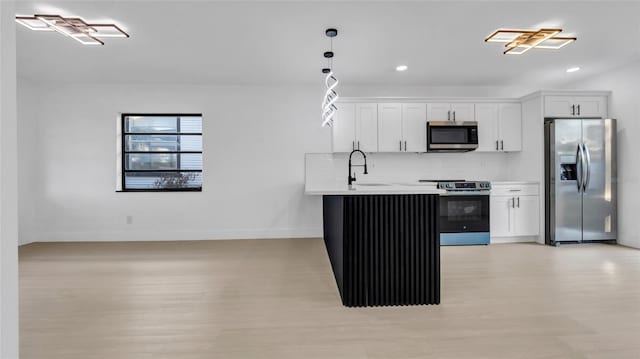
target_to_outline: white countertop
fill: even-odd
[[[346,184],[326,184],[321,186],[305,187],[305,194],[310,195],[357,195],[370,194],[372,195],[379,194],[446,194],[445,190],[436,189],[436,183],[369,183],[365,182],[359,183],[355,182],[351,187]]]
[[[345,182],[327,182],[313,186],[309,185],[305,186],[305,194],[310,195],[350,195],[373,194],[438,194],[440,195],[448,193],[445,190],[437,189],[436,184],[432,183],[406,182],[354,182],[352,186],[348,186]],[[493,181],[491,186],[526,185],[537,185],[539,182],[529,181]]]
[[[518,185],[537,185],[540,183],[536,181],[491,181],[492,186],[499,186]]]

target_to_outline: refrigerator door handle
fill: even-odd
[[[583,192],[586,192],[588,187],[590,183],[591,171],[591,163],[590,152],[588,146],[585,144],[583,144],[583,148],[586,166],[586,176],[584,181],[583,182]]]
[[[581,192],[582,188],[582,179],[584,170],[583,163],[582,149],[581,144],[577,144],[576,157],[576,179],[578,192]]]

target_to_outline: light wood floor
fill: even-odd
[[[321,239],[291,240],[264,240],[130,243],[57,243],[28,245],[20,249],[20,283],[21,357],[54,359],[125,358],[433,358],[640,358],[640,251],[617,246],[597,245],[570,246],[555,248],[531,244],[517,244],[470,247],[447,247],[442,249],[442,305],[433,306],[369,308],[346,308],[341,306]]]

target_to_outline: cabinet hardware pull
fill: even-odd
[[[448,121],[451,121],[451,112],[449,109],[448,114]]]
[[[512,208],[515,208],[515,198],[513,198],[511,199],[512,203]]]
[[[519,192],[522,190],[520,189],[511,189],[510,192]]]
[[[407,141],[404,141],[404,149],[406,153],[407,150]]]
[[[357,149],[360,150],[360,143],[361,142],[357,141]]]
[[[496,140],[496,151],[500,150],[499,149],[499,142],[500,141]]]
[[[455,123],[456,119],[456,112],[454,109],[453,114],[453,120]]]
[[[575,115],[575,106],[576,108],[575,104],[573,105],[572,106],[572,115]]]
[[[581,113],[580,105],[577,105],[577,114],[580,115]]]
[[[355,150],[355,141],[352,141],[352,150]]]
[[[400,145],[399,150],[402,151],[402,141],[399,141],[399,147]]]
[[[504,141],[502,140],[500,140],[501,144],[501,150],[504,150]]]
[[[517,197],[517,208],[520,208],[520,199],[521,198]]]

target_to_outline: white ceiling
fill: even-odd
[[[19,75],[34,81],[179,83],[192,84],[216,83],[220,84],[317,83],[322,81],[321,68],[327,65],[322,55],[329,48],[329,39],[324,36],[325,27],[336,26],[340,34],[334,41],[334,69],[343,83],[365,85],[371,84],[452,86],[526,86],[553,87],[629,63],[640,59],[640,21],[640,2],[601,1],[597,2],[484,1],[324,2],[291,1],[287,2],[175,1],[111,1],[56,2],[19,1],[17,14],[52,13],[80,16],[87,20],[114,20],[131,34],[131,39],[107,39],[107,45],[99,47],[83,46],[56,33],[34,32],[17,25],[18,61]],[[543,26],[564,28],[566,34],[578,36],[578,41],[559,51],[533,50],[522,56],[503,55],[501,45],[484,43],[484,38],[497,28],[535,28]],[[571,74],[565,73],[565,69],[578,65],[584,70]],[[409,71],[397,73],[394,69],[399,64],[409,65]]]

